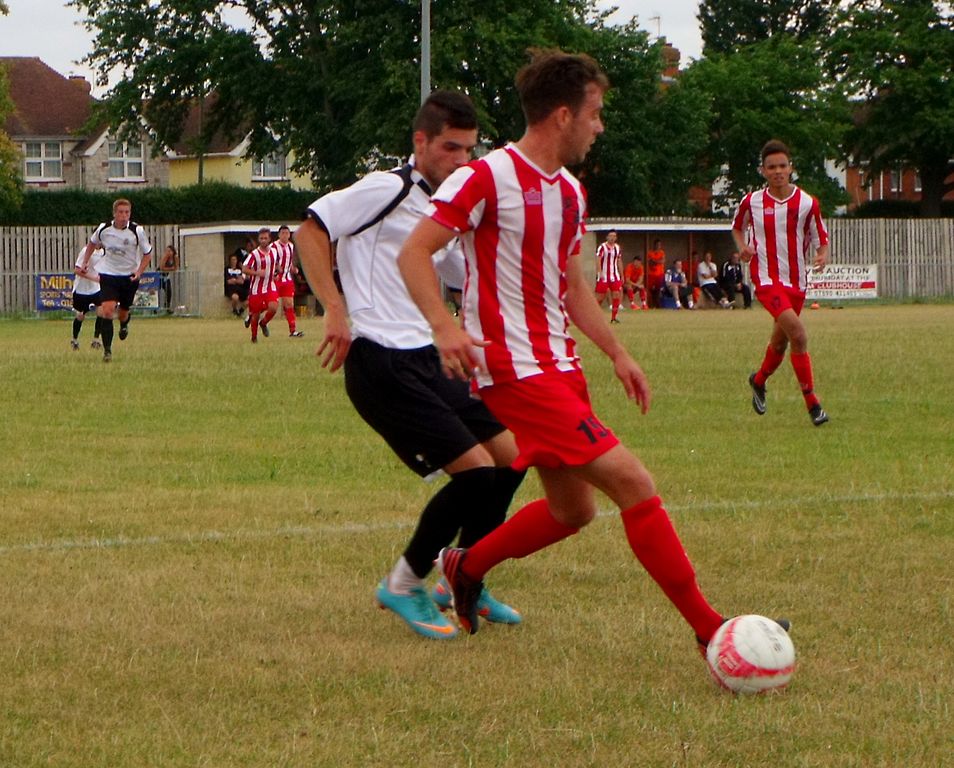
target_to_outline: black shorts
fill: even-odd
[[[133,305],[135,297],[140,282],[130,280],[130,275],[118,275],[100,274],[101,298],[102,302],[117,302],[121,308],[130,309]]]
[[[240,285],[226,285],[225,288],[224,294],[226,298],[231,298],[232,294],[237,294],[240,301],[246,301],[248,297],[248,283],[244,283]]]
[[[98,307],[101,303],[101,291],[91,294],[74,293],[72,299],[73,309],[79,313],[86,313],[93,307]]]
[[[352,344],[344,365],[346,390],[356,410],[369,425],[381,435],[400,459],[423,478],[456,459],[475,446],[503,432],[504,428],[480,400],[472,397],[468,383],[447,378],[441,368],[438,351],[432,346],[409,350],[390,349],[363,338],[356,338]]]

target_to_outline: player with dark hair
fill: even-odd
[[[72,288],[72,303],[75,315],[72,326],[71,349],[75,351],[79,349],[79,335],[87,312],[95,308],[95,315],[94,335],[91,344],[92,349],[97,349],[102,346],[100,341],[102,322],[100,316],[101,295],[99,274],[96,269],[99,263],[105,254],[102,249],[94,250],[86,266],[81,269],[80,262],[85,258],[85,246],[78,255],[77,261],[74,267],[74,278]]]
[[[524,557],[569,537],[593,520],[597,511],[593,489],[604,491],[619,507],[631,550],[694,630],[702,650],[724,619],[706,600],[697,584],[695,573],[646,468],[593,413],[571,327],[576,327],[609,357],[628,397],[647,413],[651,397],[646,376],[611,330],[585,277],[580,252],[587,201],[581,184],[564,166],[580,163],[604,128],[600,115],[608,82],[597,63],[587,56],[551,51],[538,53],[517,76],[517,86],[528,122],[522,139],[495,151],[452,174],[432,197],[432,206],[405,243],[398,261],[409,291],[430,324],[447,374],[464,380],[473,377],[483,402],[514,433],[519,451],[516,468],[536,467],[546,496],[527,505],[470,548],[445,548],[438,562],[453,591],[455,610],[464,629],[477,631],[475,599],[486,573],[505,559]],[[431,256],[459,235],[467,261],[467,279],[464,290],[464,328],[459,327],[443,303]]]
[[[257,344],[259,327],[263,335],[266,339],[269,335],[268,324],[277,313],[278,303],[278,292],[274,281],[275,269],[275,255],[270,246],[271,240],[271,229],[264,227],[257,232],[258,247],[247,256],[242,266],[242,272],[250,278],[247,308],[248,313],[245,319],[246,328],[251,326],[251,342]]]
[[[743,198],[733,222],[732,235],[743,261],[749,263],[756,297],[772,316],[774,321],[771,335],[760,369],[749,376],[753,408],[758,415],[766,413],[766,381],[782,363],[787,347],[791,345],[790,359],[812,422],[817,427],[830,420],[814,391],[814,380],[806,330],[800,318],[807,288],[807,255],[814,249],[813,267],[819,269],[827,263],[829,251],[828,237],[817,200],[790,182],[793,170],[790,149],[781,141],[771,140],[762,147],[760,171],[768,183],[766,188],[750,193]]]
[[[596,280],[595,297],[601,307],[606,299],[607,292],[610,292],[611,306],[611,323],[618,323],[618,315],[622,298],[623,279],[622,274],[622,258],[616,230],[608,230],[605,242],[598,246],[596,254]]]
[[[423,582],[440,550],[456,537],[466,547],[499,525],[525,472],[509,469],[517,454],[513,438],[463,382],[448,380],[443,373],[427,322],[412,301],[397,269],[396,258],[402,242],[425,212],[432,189],[469,160],[477,139],[477,113],[466,95],[435,90],[422,105],[413,123],[414,153],[408,164],[394,171],[370,173],[350,187],[327,194],[313,203],[295,238],[304,274],[325,308],[325,335],[317,351],[322,366],[334,371],[344,365],[346,391],[356,410],[408,467],[424,478],[443,472],[450,478],[425,506],[416,529],[404,551],[375,592],[380,606],[396,613],[414,631],[428,638],[453,638],[458,629],[437,610],[450,605],[450,592],[442,581],[429,596]],[[487,621],[516,624],[521,615],[483,589],[475,598],[475,611]],[[438,262],[448,285],[463,284],[463,260],[457,248],[443,251]],[[337,242],[336,259],[347,310],[334,282],[332,243]]]
[[[290,337],[301,337],[305,334],[297,329],[294,308],[295,278],[298,274],[298,269],[294,262],[294,246],[291,241],[291,231],[287,225],[280,225],[278,232],[279,239],[270,246],[275,260],[276,278],[276,287],[281,306],[288,325]]]
[[[78,275],[85,276],[93,252],[101,247],[106,254],[97,267],[99,273],[101,298],[100,312],[101,316],[100,325],[104,352],[102,361],[110,363],[112,356],[111,350],[114,331],[113,319],[118,315],[120,323],[119,338],[124,341],[129,334],[130,311],[135,299],[141,276],[149,264],[153,248],[143,228],[131,220],[131,204],[129,200],[121,198],[113,202],[113,219],[98,226],[91,236],[84,253],[80,259]]]

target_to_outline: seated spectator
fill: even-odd
[[[234,253],[229,256],[229,261],[224,274],[224,292],[226,297],[230,299],[232,312],[235,316],[242,317],[244,313],[243,303],[248,299],[248,283],[247,278],[242,271],[238,253]]]
[[[672,262],[671,267],[666,270],[664,278],[666,290],[671,294],[676,304],[676,309],[682,309],[684,305],[691,309],[695,308],[692,298],[691,289],[683,269],[681,260],[677,259]]]
[[[729,302],[718,283],[719,269],[713,260],[711,252],[706,251],[702,261],[698,264],[697,275],[698,283],[700,288],[713,302],[718,304],[725,309],[732,309],[733,305]]]
[[[721,271],[720,284],[729,302],[734,302],[737,293],[742,293],[744,306],[747,309],[751,308],[752,300],[751,288],[744,281],[744,275],[738,252],[733,252],[727,261],[722,264]]]
[[[630,308],[634,310],[638,308],[635,302],[635,295],[637,291],[640,297],[642,309],[648,309],[646,290],[644,284],[644,269],[641,261],[637,257],[625,267],[623,275],[624,281],[624,291],[630,302]]]

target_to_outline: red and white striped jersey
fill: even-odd
[[[467,269],[463,296],[464,326],[471,335],[492,342],[476,352],[482,359],[477,378],[478,387],[526,378],[547,371],[569,371],[581,368],[564,303],[568,257],[579,255],[586,211],[586,195],[581,183],[564,168],[548,176],[511,144],[455,171],[434,194],[428,213],[435,221],[460,233]]]
[[[818,200],[795,186],[786,200],[777,200],[765,189],[750,193],[742,200],[733,223],[733,229],[743,234],[755,253],[750,266],[752,280],[756,288],[779,285],[802,291],[807,289],[806,264],[810,251],[828,244],[828,234],[821,216]]]
[[[621,253],[619,244],[612,244],[604,242],[597,249],[596,254],[598,262],[597,282],[614,283],[622,281],[619,267]]]
[[[293,280],[293,276],[291,270],[293,262],[294,250],[293,242],[283,243],[279,240],[272,243],[270,249],[275,260],[276,281],[281,282],[288,282]]]
[[[249,295],[260,295],[269,293],[277,290],[274,280],[275,258],[272,250],[262,251],[261,248],[257,248],[245,258],[243,266],[251,270],[265,270],[268,277],[263,277],[254,275],[250,276],[249,289]]]

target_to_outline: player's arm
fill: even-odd
[[[567,288],[565,296],[565,305],[571,321],[612,360],[615,373],[623,385],[628,397],[640,405],[642,413],[648,412],[651,399],[651,394],[647,378],[639,366],[615,336],[593,294],[588,288],[578,253],[568,258],[567,269]]]
[[[138,281],[149,265],[151,258],[152,251],[150,250],[143,254],[138,268],[130,278],[131,281]]]
[[[316,352],[322,367],[328,367],[331,372],[338,370],[345,360],[352,341],[345,303],[334,281],[331,242],[328,233],[313,219],[308,217],[298,229],[293,236],[304,275],[311,289],[325,309],[324,324],[324,337]]]
[[[817,248],[813,264],[814,269],[821,269],[827,265],[830,251],[830,247],[829,244],[824,244]]]
[[[443,248],[457,235],[456,231],[436,222],[428,217],[423,217],[407,238],[399,254],[397,262],[402,276],[412,298],[431,327],[435,345],[440,352],[443,369],[448,376],[467,380],[480,363],[474,351],[475,346],[485,346],[486,342],[474,339],[462,329],[449,311],[441,296],[440,285],[432,260],[433,254]]]
[[[77,266],[78,270],[77,274],[83,274],[87,271],[91,257],[91,255],[99,246],[91,241],[89,241],[86,246]]]

